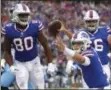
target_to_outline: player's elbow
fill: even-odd
[[[42,44],[42,45],[44,49],[44,50],[48,50],[49,48],[49,47],[48,43],[44,43],[46,44]]]
[[[83,57],[85,58],[83,63],[81,64],[84,66],[89,66],[90,64],[91,63],[89,58],[87,57]]]
[[[11,50],[7,49],[4,49],[4,54],[5,54],[8,55],[6,54],[11,55]]]

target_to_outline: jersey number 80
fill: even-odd
[[[17,51],[22,51],[27,50],[27,51],[32,49],[33,47],[33,38],[31,37],[25,37],[23,40],[20,38],[13,39],[15,40],[13,41]],[[29,43],[28,44],[28,42],[29,42]],[[29,46],[29,44],[30,44],[30,45]]]

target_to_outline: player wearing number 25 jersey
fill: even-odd
[[[89,34],[92,41],[92,44],[95,49],[97,52],[100,58],[101,62],[103,66],[103,68],[105,71],[108,77],[108,81],[110,77],[110,73],[109,62],[108,64],[109,59],[108,54],[110,49],[111,43],[111,32],[110,28],[106,27],[108,26],[100,27],[99,28],[99,24],[100,18],[97,12],[93,10],[88,10],[85,15],[84,18],[84,19],[86,30]]]
[[[27,5],[23,4],[17,4],[14,9],[13,14],[12,23],[7,24],[3,27],[2,32],[3,33],[5,37],[4,44],[4,58],[9,65],[10,66],[10,70],[14,73],[16,77],[16,81],[20,89],[28,89],[28,81],[30,77],[30,80],[33,84],[35,86],[39,88],[37,89],[44,89],[44,77],[42,68],[39,57],[38,56],[37,43],[38,45],[37,38],[39,42],[40,42],[44,49],[46,55],[50,63],[51,59],[52,61],[52,56],[50,48],[49,49],[47,41],[46,39],[42,32],[43,26],[42,22],[38,21],[31,21],[30,18],[30,14],[31,14],[30,10]],[[13,62],[11,52],[11,44],[15,50],[15,53],[14,58],[15,56],[14,64]]]

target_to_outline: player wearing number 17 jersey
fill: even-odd
[[[28,89],[28,81],[30,77],[30,80],[34,85],[38,87],[38,89],[44,89],[44,77],[42,67],[40,63],[40,60],[38,56],[37,43],[38,45],[37,38],[39,42],[40,42],[44,49],[46,55],[49,61],[49,63],[52,59],[51,51],[50,50],[48,46],[47,41],[42,32],[43,26],[41,22],[39,21],[31,21],[30,18],[30,14],[31,14],[30,10],[27,5],[23,4],[17,4],[14,9],[13,13],[13,17],[12,21],[14,22],[5,25],[2,30],[2,34],[3,33],[5,37],[4,44],[4,58],[9,65],[10,66],[10,70],[14,73],[16,77],[16,81],[20,89]],[[11,52],[11,44],[15,50],[15,62],[13,62]]]
[[[108,77],[108,81],[110,78],[110,72],[109,63],[109,59],[108,55],[111,45],[111,32],[110,28],[106,27],[108,26],[100,27],[99,28],[99,24],[100,18],[97,12],[93,10],[88,10],[85,15],[84,18],[86,30],[89,34],[92,41],[92,44],[95,49],[97,52],[100,58],[101,62],[103,66],[103,68],[105,71]]]
[[[58,35],[55,43],[55,44],[58,50],[60,50],[67,56],[71,58],[76,62],[77,62],[82,71],[84,80],[86,83],[88,87],[89,88],[104,89],[109,89],[109,81],[108,83],[106,73],[104,73],[101,63],[100,59],[97,53],[94,49],[90,44],[91,44],[90,38],[88,34],[86,32],[82,31],[83,32],[79,32],[76,34],[75,32],[75,36],[74,36],[71,41],[71,45],[73,49],[74,50],[69,49],[66,45],[65,46],[61,38]],[[87,87],[84,86],[84,88],[88,88]]]
[[[101,62],[103,66],[103,68],[106,73],[108,78],[107,77],[108,81],[110,77],[110,71],[109,64],[108,60],[109,62],[109,57],[106,55],[108,54],[110,49],[109,49],[111,45],[111,30],[109,28],[105,27],[99,27],[99,24],[100,18],[97,12],[93,10],[88,10],[85,14],[84,19],[83,17],[85,24],[85,29],[82,30],[85,31],[90,35],[90,37],[92,42],[92,46],[94,47],[98,54],[100,58]],[[73,36],[73,34],[68,31],[64,26],[63,24],[63,27],[59,30],[62,31],[71,39]]]

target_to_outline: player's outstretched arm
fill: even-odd
[[[90,63],[90,59],[88,57],[84,56],[80,55],[82,54],[76,53],[77,52],[68,48],[66,47],[68,46],[65,46],[61,38],[59,37],[56,38],[56,43],[55,44],[58,50],[62,51],[66,56],[72,57],[73,60],[83,65],[88,66]]]
[[[9,66],[13,65],[13,62],[11,52],[11,43],[9,39],[5,36],[3,44],[4,48],[4,58],[9,65]]]
[[[46,57],[47,55],[48,63],[52,62],[52,55],[51,50],[48,45],[48,42],[42,31],[42,29],[39,33],[38,38],[39,41],[43,47],[45,52]]]

